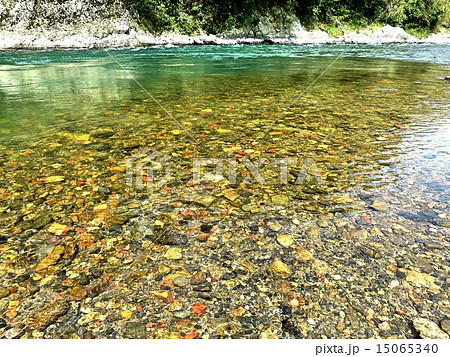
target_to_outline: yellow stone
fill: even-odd
[[[182,310],[183,306],[183,305],[180,301],[176,300],[177,301],[172,302],[168,310],[171,312],[179,311]]]
[[[89,141],[90,137],[90,135],[89,134],[79,133],[74,133],[63,132],[57,134],[61,136],[76,141],[80,141],[84,142]]]
[[[177,129],[173,130],[170,132],[175,135],[179,135],[179,134],[183,133],[183,130]]]
[[[110,168],[110,172],[113,173],[121,173],[126,171],[126,166],[114,166]]]
[[[40,279],[39,284],[37,285],[42,286],[43,286],[48,284],[54,280],[55,276],[51,274],[49,275],[47,275]]]
[[[167,266],[163,264],[160,264],[157,266],[157,270],[159,274],[166,275],[171,271],[170,267]]]
[[[301,248],[297,248],[297,252],[299,256],[300,259],[304,261],[308,261],[312,259],[313,257],[312,253],[305,249]]]
[[[50,266],[55,264],[59,259],[64,252],[64,250],[65,250],[63,246],[56,246],[49,255],[40,262],[36,267],[36,272],[40,272],[46,269]]]
[[[12,319],[18,315],[18,311],[17,313],[16,309],[8,309],[4,314],[10,319]]]
[[[278,337],[276,333],[269,328],[269,329],[266,330],[262,332],[261,333],[259,337],[261,339],[278,339]]]
[[[239,196],[239,195],[236,191],[232,190],[224,190],[223,192],[223,196],[228,199],[232,201],[235,201]]]
[[[131,318],[133,314],[132,311],[128,310],[125,310],[121,312],[121,317],[125,319],[129,319]]]
[[[294,240],[293,239],[290,235],[286,234],[280,234],[282,235],[278,235],[277,240],[278,243],[284,247],[288,248],[294,244]]]
[[[243,307],[239,307],[239,308],[231,310],[228,311],[228,313],[231,317],[236,318],[240,318],[244,314],[245,310]]]
[[[94,207],[93,211],[97,213],[99,212],[106,211],[108,209],[108,205],[106,204],[100,204],[95,207]]]
[[[43,179],[43,181],[47,183],[51,183],[62,182],[66,179],[65,178],[64,176],[50,176]]]
[[[229,133],[232,131],[228,129],[224,129],[220,128],[218,130],[217,128],[217,133],[222,134]]]
[[[155,226],[162,228],[164,227],[165,223],[163,221],[157,220],[155,222]]]
[[[20,301],[16,300],[14,301],[9,301],[8,306],[11,310],[11,308],[15,308],[19,306],[20,305]]]
[[[96,312],[90,312],[83,316],[82,316],[78,322],[79,325],[90,323],[93,321],[102,321],[104,318],[100,313]]]
[[[414,285],[429,288],[432,292],[437,292],[441,289],[434,283],[436,279],[432,276],[424,273],[417,272],[412,270],[408,270],[407,273],[406,280]]]
[[[351,203],[354,201],[347,195],[344,195],[337,197],[334,199],[333,200],[334,203]]]
[[[86,297],[87,293],[86,289],[83,288],[79,286],[75,286],[70,293],[70,300],[74,301],[78,301],[82,300]]]
[[[290,267],[277,258],[272,263],[269,268],[269,271],[274,274],[286,278],[292,275],[292,271]]]
[[[177,247],[170,247],[166,252],[164,256],[166,259],[171,260],[177,260],[182,259],[182,249]]]
[[[54,234],[57,235],[64,235],[69,229],[69,227],[65,225],[54,222],[48,229],[49,232]]]

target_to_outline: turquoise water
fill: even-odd
[[[415,89],[421,90],[415,81],[436,81],[437,88],[446,85],[436,78],[449,73],[440,66],[449,66],[450,48],[445,45],[367,45],[264,46],[218,46],[158,47],[142,49],[110,50],[111,54],[153,95],[172,111],[184,119],[187,110],[179,111],[176,106],[187,102],[202,101],[202,96],[213,95],[217,97],[214,104],[221,105],[226,101],[233,101],[243,96],[254,96],[256,106],[260,95],[273,98],[269,108],[275,112],[283,109],[338,56],[345,52],[342,56],[308,94],[326,96],[330,89],[325,88],[332,80],[334,89],[341,85],[340,92],[351,91],[353,83],[394,77],[411,82],[411,96],[416,96]],[[88,116],[91,123],[106,111],[125,105],[137,106],[148,97],[130,77],[105,51],[82,51],[0,52],[0,129],[3,139],[25,135],[39,135],[54,126],[69,124]],[[159,109],[150,101],[144,109],[150,112]]]
[[[442,78],[450,73],[450,47],[446,45],[380,45],[248,46],[210,46],[156,47],[137,49],[78,51],[0,52],[0,144],[4,150],[40,150],[54,144],[65,146],[67,138],[79,138],[104,128],[120,134],[123,142],[138,141],[140,147],[169,143],[173,151],[182,150],[186,143],[197,144],[196,154],[208,157],[224,156],[224,146],[234,144],[242,148],[273,147],[283,155],[314,156],[325,171],[337,170],[346,185],[356,185],[360,175],[368,185],[393,181],[416,157],[445,153],[432,163],[445,169],[449,148],[449,113],[450,84]],[[116,152],[115,163],[125,161],[129,152]],[[84,150],[86,142],[68,142]],[[53,155],[64,157],[64,151],[55,151]],[[405,126],[409,130],[396,130],[395,125]],[[164,134],[161,140],[154,137],[156,133]],[[187,129],[181,135],[176,131]]]

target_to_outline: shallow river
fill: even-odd
[[[448,278],[450,171],[450,81],[450,47],[446,45],[389,45],[239,46],[158,47],[132,50],[86,51],[0,52],[0,333],[8,337],[240,337],[414,337],[420,332],[420,322],[410,323],[416,318],[428,318],[437,322],[449,317]]]

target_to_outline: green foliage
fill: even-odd
[[[397,0],[395,9],[393,9],[390,15],[390,21],[397,25],[403,26],[408,29],[420,29],[418,28],[433,30],[449,21],[450,17],[450,0]]]
[[[224,0],[220,1],[204,0],[124,0],[125,5],[134,10],[139,16],[143,24],[150,30],[156,33],[164,31],[178,31],[182,33],[193,34],[203,31],[210,33],[218,33],[235,28],[248,28],[257,24],[260,18],[276,8],[295,14],[299,17],[304,26],[316,27],[319,23],[337,33],[336,25],[344,24],[351,27],[367,26],[375,23],[388,23],[392,25],[402,26],[408,29],[425,29],[431,32],[440,26],[450,24],[450,0],[296,0]]]

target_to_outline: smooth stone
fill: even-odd
[[[96,191],[99,193],[105,194],[109,194],[111,193],[111,189],[109,187],[105,186],[102,186],[98,187]]]
[[[446,320],[442,320],[440,323],[442,330],[443,330],[448,334],[450,335],[450,320],[448,319]]]
[[[98,129],[93,131],[89,134],[94,138],[108,138],[114,135],[114,131],[110,129]]]
[[[63,176],[51,176],[44,178],[44,182],[47,183],[59,183],[65,181],[65,177]]]
[[[285,206],[289,204],[289,197],[284,195],[275,195],[271,197],[272,203],[277,206]]]
[[[197,236],[197,240],[202,242],[206,242],[210,236],[210,234],[206,233],[202,233]]]
[[[315,240],[319,238],[321,234],[321,230],[319,228],[313,227],[311,227],[306,230],[306,234],[310,239]]]
[[[46,225],[50,224],[53,220],[52,216],[49,214],[42,214],[36,218],[32,224],[32,228],[35,229],[41,229],[45,227]]]
[[[169,274],[171,272],[171,268],[163,264],[159,264],[157,267],[157,270],[158,274],[163,275],[163,276]]]
[[[388,204],[380,198],[375,198],[372,202],[370,206],[369,207],[375,210],[380,211],[384,211],[388,209]]]
[[[407,271],[405,269],[401,268],[396,271],[396,276],[402,279],[406,278],[407,275]]]
[[[174,286],[183,287],[189,284],[190,280],[190,279],[184,276],[177,276],[173,281]]]
[[[375,259],[381,258],[381,254],[380,250],[376,247],[372,245],[368,244],[361,244],[357,246],[362,252]]]
[[[4,298],[8,296],[9,296],[10,292],[10,290],[6,288],[0,288],[0,299]]]
[[[406,219],[412,220],[415,221],[426,221],[426,217],[424,216],[419,215],[414,213],[408,212],[398,212],[397,214],[402,217]]]
[[[274,222],[270,221],[266,223],[267,227],[271,230],[275,232],[281,231],[282,227],[278,222]]]
[[[186,245],[187,241],[187,237],[183,235],[178,233],[178,232],[163,228],[160,229],[158,228],[153,232],[154,237],[153,239],[155,243],[161,244],[164,245],[177,245],[179,246]],[[166,225],[170,227],[170,224]]]
[[[414,328],[419,332],[420,336],[424,339],[449,339],[449,335],[439,328],[437,324],[425,318],[415,318],[413,321]]]
[[[201,231],[204,233],[211,233],[211,229],[215,226],[212,224],[202,224],[200,227]]]
[[[30,314],[25,317],[24,322],[27,327],[33,330],[37,330],[42,329],[52,324],[59,318],[64,315],[69,311],[70,305],[67,301],[62,301],[59,300],[55,301],[48,301],[42,306],[38,309],[35,309],[30,312]]]
[[[70,293],[70,300],[73,301],[78,301],[82,300],[86,297],[87,293],[86,289],[83,288],[79,286],[75,286]]]
[[[444,247],[440,242],[436,241],[427,241],[424,243],[426,248],[431,249],[435,249],[440,250],[438,249],[443,249]]]
[[[269,267],[269,271],[275,275],[282,276],[280,277],[286,278],[293,274],[291,268],[279,259],[278,258],[273,261]]]
[[[59,245],[54,247],[51,253],[38,264],[35,268],[37,272],[41,272],[48,268],[50,266],[56,264],[56,263],[64,252],[65,248],[63,246]]]
[[[216,199],[215,197],[210,195],[200,197],[197,201],[196,199],[195,203],[196,205],[204,207],[209,207],[214,203]]]
[[[436,293],[439,292],[440,288],[435,283],[436,278],[432,276],[425,273],[418,272],[414,270],[407,270],[406,273],[406,280],[410,283],[416,286],[418,286],[425,287]]]
[[[132,149],[140,146],[142,144],[138,141],[136,140],[132,140],[130,141],[125,141],[123,145],[124,149]]]
[[[126,325],[126,332],[125,334],[127,338],[134,339],[145,339],[146,337],[146,328],[144,324],[139,322],[128,322]]]
[[[87,278],[86,274],[82,273],[83,274],[80,274],[79,280],[79,284],[82,285],[88,285],[90,281],[88,277]]]
[[[277,236],[277,242],[284,247],[288,248],[294,244],[294,242],[293,238],[289,235],[285,234],[280,234],[282,235]]]
[[[207,274],[204,272],[198,272],[191,277],[190,282],[193,285],[197,285],[203,283],[206,279],[207,278]]]
[[[224,190],[223,192],[223,196],[229,200],[231,201],[235,201],[236,199],[240,197],[238,193],[236,191],[229,189],[231,190]]]
[[[193,290],[199,292],[210,292],[212,289],[212,285],[208,282],[204,282],[204,283],[196,285],[194,285]]]
[[[363,241],[367,239],[367,232],[363,230],[357,230],[355,229],[350,232],[351,237]]]
[[[305,249],[301,248],[297,248],[297,251],[299,259],[303,261],[308,261],[313,259],[313,256],[311,252]]]
[[[164,258],[168,259],[169,260],[177,260],[182,259],[182,249],[177,247],[170,247],[166,252],[164,256]]]
[[[173,314],[174,316],[175,317],[179,319],[184,319],[190,316],[190,312],[188,311],[178,311]]]
[[[432,159],[436,158],[436,155],[431,154],[427,154],[427,155],[422,156],[427,159]]]
[[[110,225],[122,225],[126,223],[129,219],[127,216],[123,215],[116,215],[107,218],[107,223]]]
[[[329,221],[327,219],[323,218],[322,218],[317,221],[317,225],[322,228],[327,228],[329,225]]]

